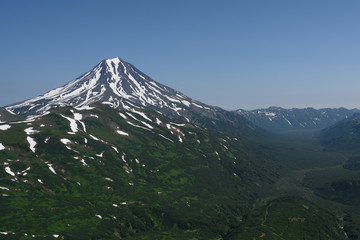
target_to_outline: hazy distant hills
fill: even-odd
[[[351,117],[335,124],[325,129],[321,133],[322,138],[322,142],[328,150],[338,150],[350,152],[355,153],[360,153],[360,114],[356,114]]]
[[[297,109],[299,108],[286,109],[278,107],[272,107],[265,109],[258,109],[250,111],[240,110],[235,111],[246,118],[253,123],[267,130],[274,132],[304,131],[319,130],[330,126],[341,120],[351,117],[355,113],[359,113],[360,110],[356,109],[334,108],[317,109],[311,108]]]

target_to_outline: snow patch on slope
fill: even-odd
[[[76,120],[69,117],[65,116],[61,114],[60,114],[63,118],[67,119],[70,123],[70,127],[73,133],[74,133],[78,132],[78,128],[77,125]]]
[[[27,140],[29,144],[29,149],[30,147],[31,151],[35,153],[35,147],[37,143],[35,141],[32,137],[28,136],[27,135]]]
[[[38,131],[33,129],[33,127],[30,127],[24,130],[25,131],[27,135],[30,135],[35,134],[40,132]]]
[[[64,145],[66,145],[72,142],[68,139],[64,138],[60,140]]]
[[[49,169],[52,173],[56,175],[56,173],[53,167],[52,168],[52,164],[46,163]]]
[[[7,173],[11,175],[11,176],[15,176],[15,174],[8,165],[7,167],[5,167],[6,174]]]
[[[7,129],[11,128],[11,126],[7,124],[3,125],[0,125],[0,130],[9,130]]]
[[[125,132],[118,130],[117,129],[117,133],[121,135],[128,136],[129,136],[129,134]]]

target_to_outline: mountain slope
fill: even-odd
[[[142,109],[146,108],[158,111],[168,116],[190,122],[200,126],[213,129],[224,132],[233,136],[244,136],[261,135],[263,131],[238,114],[224,110],[220,108],[207,105],[194,100],[175,90],[165,86],[153,80],[132,65],[118,58],[104,60],[97,65],[90,71],[86,73],[62,87],[53,90],[43,95],[23,102],[8,106],[5,108],[11,111],[24,116],[45,114],[52,108],[62,106],[70,106],[80,109],[85,109],[95,103],[99,102],[110,106],[119,110]]]
[[[0,123],[5,122],[13,121],[17,121],[24,120],[25,118],[19,115],[7,110],[3,108],[0,108]]]
[[[290,109],[286,109],[278,107],[272,107],[265,109],[258,109],[250,111],[240,110],[235,111],[242,116],[243,116],[253,123],[263,128],[273,132],[300,131],[318,130],[323,129],[332,125],[341,120],[351,117],[355,113],[360,112],[360,110],[356,109],[349,110],[344,108],[333,109],[331,108],[318,109],[310,108],[300,109],[294,108]]]
[[[235,230],[229,234],[229,238],[241,240],[256,239],[272,239],[276,240],[287,239],[335,239],[339,240],[348,238],[341,229],[337,220],[333,217],[331,213],[322,209],[313,203],[301,198],[295,197],[287,197],[285,198],[280,198],[270,202],[265,206],[256,210],[251,213],[246,222],[240,228]]]
[[[299,239],[317,229],[321,240],[321,236],[339,236],[343,233],[335,216],[304,200],[276,200],[274,184],[283,168],[278,160],[264,148],[236,138],[231,137],[187,123],[171,119],[151,110],[139,111],[134,109],[127,111],[119,111],[102,104],[97,104],[92,108],[80,110],[69,107],[51,109],[49,114],[34,119],[21,122],[11,122],[0,125],[0,210],[0,235],[2,239],[45,239],[107,239],[242,239],[238,236],[260,236],[263,231],[272,239],[279,239],[276,234]],[[305,218],[309,228],[302,226],[300,222],[291,222],[290,218]],[[270,197],[273,207],[264,209],[264,204]],[[280,226],[284,223],[292,224],[285,231]],[[264,225],[263,217],[265,212],[269,212]],[[304,209],[303,204],[310,206],[310,211]]]
[[[0,210],[2,214],[0,221],[0,232],[10,234],[20,237],[26,234],[49,238],[60,235],[70,240],[74,235],[79,239],[102,238],[113,239],[155,234],[168,231],[172,234],[191,237],[195,235],[204,239],[217,238],[225,234],[229,228],[238,227],[243,214],[250,209],[251,203],[256,197],[256,192],[266,188],[274,181],[277,169],[276,162],[259,147],[215,132],[205,130],[187,123],[175,122],[153,111],[118,111],[98,103],[94,109],[78,110],[71,108],[55,108],[48,114],[30,121],[2,124],[0,128],[0,187]]]
[[[338,150],[347,152],[360,154],[360,114],[355,114],[350,118],[339,122],[330,127],[323,130],[320,135],[321,135],[323,145],[330,151],[334,151]]]

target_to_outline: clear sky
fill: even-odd
[[[0,106],[38,96],[52,89],[63,85],[89,70],[103,59],[118,56],[134,65],[155,80],[205,103],[222,107],[230,110],[239,108],[250,109],[273,106],[290,107],[360,107],[360,1],[306,0],[291,1],[287,0],[238,0],[234,1],[188,0],[175,1],[165,0],[97,0],[57,1],[41,0],[1,1],[0,14]]]

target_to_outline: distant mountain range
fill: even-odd
[[[312,108],[297,109],[299,108],[286,109],[278,107],[271,107],[264,109],[258,109],[250,111],[247,111],[240,109],[235,112],[244,117],[256,125],[273,132],[307,131],[320,130],[330,126],[337,122],[350,117],[354,114],[360,112],[359,109],[331,108],[316,109]]]

